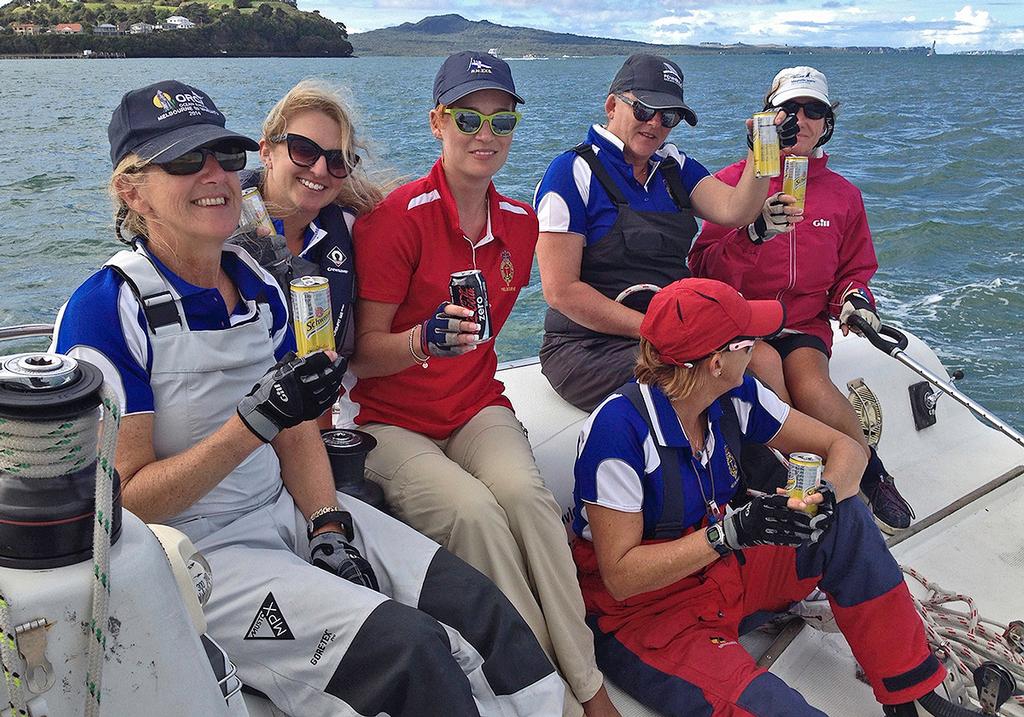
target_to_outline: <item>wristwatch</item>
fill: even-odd
[[[730,553],[731,549],[726,544],[724,531],[721,524],[714,524],[708,526],[705,530],[705,536],[710,546],[717,552],[719,556],[724,556]]]
[[[353,522],[350,513],[336,506],[325,506],[317,510],[311,515],[307,524],[307,537],[311,539],[315,531],[325,525],[332,523],[337,523],[341,524],[345,538],[349,541],[353,540],[354,533]]]

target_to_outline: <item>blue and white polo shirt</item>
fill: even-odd
[[[618,213],[611,199],[595,177],[586,161],[570,150],[553,159],[535,192],[534,205],[539,221],[539,232],[577,233],[584,236],[587,245],[597,242],[609,232],[617,217]],[[593,125],[588,132],[587,143],[592,145],[597,157],[607,169],[627,199],[631,208],[637,211],[677,212],[678,208],[668,191],[667,185],[657,169],[666,158],[671,157],[677,161],[683,186],[691,195],[696,186],[711,174],[704,166],[679,151],[674,144],[666,143],[651,157],[651,166],[646,184],[640,184],[633,175],[633,168],[624,159],[622,141],[601,125]]]
[[[589,503],[624,512],[643,513],[645,534],[661,519],[664,481],[657,445],[675,448],[678,452],[680,469],[683,474],[684,526],[698,526],[706,516],[708,500],[722,507],[733,497],[738,485],[737,472],[726,455],[726,442],[720,426],[722,410],[717,400],[707,409],[708,427],[705,449],[699,458],[693,456],[690,443],[669,400],[658,387],[641,384],[641,392],[656,429],[652,437],[644,419],[625,396],[615,392],[596,408],[581,430],[575,469],[573,532],[588,540],[592,539],[586,511]],[[766,443],[778,434],[791,408],[753,377],[745,376],[742,384],[725,395],[733,402],[744,441]]]
[[[154,411],[154,399],[150,384],[152,365],[152,349],[144,313],[132,290],[115,270],[105,266],[79,286],[58,313],[51,350],[86,360],[100,368],[106,381],[119,397],[124,414],[149,413]],[[295,351],[295,338],[288,317],[284,294],[275,280],[266,272],[257,273],[239,258],[240,248],[226,244],[221,256],[221,267],[236,286],[242,299],[230,314],[217,289],[192,285],[175,274],[154,255],[149,254],[158,270],[180,294],[185,321],[191,331],[216,331],[247,321],[255,314],[257,299],[269,304],[272,315],[272,334],[267,339],[273,342],[275,358],[280,359],[289,351]]]

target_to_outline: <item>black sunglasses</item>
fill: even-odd
[[[169,174],[178,176],[195,174],[202,169],[208,156],[212,156],[224,171],[231,172],[237,172],[245,167],[247,158],[245,149],[235,144],[229,143],[218,143],[213,145],[203,146],[182,155],[168,162],[156,164],[164,171]]]
[[[289,133],[270,139],[274,142],[286,141],[289,157],[292,162],[298,166],[309,168],[314,166],[321,156],[325,158],[328,172],[336,178],[341,179],[347,177],[351,170],[358,165],[360,158],[359,154],[347,155],[343,149],[325,150],[312,140],[299,134]]]
[[[631,107],[633,112],[634,117],[637,121],[644,122],[650,121],[656,114],[660,113],[660,117],[661,125],[666,128],[672,128],[678,125],[683,118],[683,114],[681,110],[675,109],[655,109],[641,103],[640,101],[631,99],[622,95],[615,95],[618,99]]]
[[[795,100],[790,100],[781,104],[777,109],[781,109],[788,114],[797,114],[800,109],[803,109],[805,117],[812,120],[816,120],[824,118],[832,111],[831,106],[826,103],[820,101],[814,100],[802,103]]]

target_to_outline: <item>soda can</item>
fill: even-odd
[[[801,156],[787,156],[784,163],[783,182],[782,189],[783,193],[794,196],[798,201],[792,206],[803,209],[805,205],[808,169],[808,158]]]
[[[261,237],[272,236],[277,233],[257,187],[251,187],[242,190],[241,211],[238,232],[243,233],[252,232]]]
[[[335,339],[332,323],[332,315],[328,279],[318,276],[306,276],[290,281],[290,290],[294,328],[297,346],[297,355],[306,356],[318,350],[336,350]]]
[[[755,174],[758,178],[779,176],[780,150],[780,143],[777,129],[775,122],[777,111],[754,113],[752,132]]]
[[[788,459],[788,473],[786,491],[791,498],[803,499],[814,492],[820,485],[823,467],[821,456],[811,453],[791,453]],[[806,512],[813,515],[817,513],[817,505],[811,505],[806,508]]]
[[[492,338],[491,323],[486,283],[481,270],[471,269],[450,274],[450,289],[451,303],[470,309],[475,313],[471,320],[480,325],[480,330],[478,336],[478,342],[485,342]]]

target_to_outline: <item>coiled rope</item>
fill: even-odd
[[[973,670],[983,662],[991,660],[997,662],[1011,673],[1019,686],[1024,686],[1024,655],[1012,648],[1003,636],[1006,625],[980,617],[972,597],[966,594],[950,592],[925,578],[913,568],[901,566],[902,571],[920,584],[929,593],[923,598],[913,597],[918,611],[924,622],[928,643],[939,659],[954,667],[970,686],[968,696],[980,707],[973,684]],[[1012,695],[997,713],[1009,717],[1024,717],[1024,695]],[[967,606],[966,612],[947,607],[952,603],[961,603]]]
[[[114,473],[113,461],[121,415],[117,397],[105,385],[101,390],[101,420],[97,423],[95,411],[65,422],[32,422],[0,418],[0,472],[31,478],[53,478],[74,473],[96,459],[95,496],[95,521],[93,527],[92,611],[90,620],[86,673],[87,701],[85,711],[86,717],[99,717],[102,670],[105,652],[110,588],[109,569]],[[8,694],[8,715],[25,717],[27,713],[22,677],[14,667],[20,664],[10,614],[10,604],[0,589],[0,660]]]

